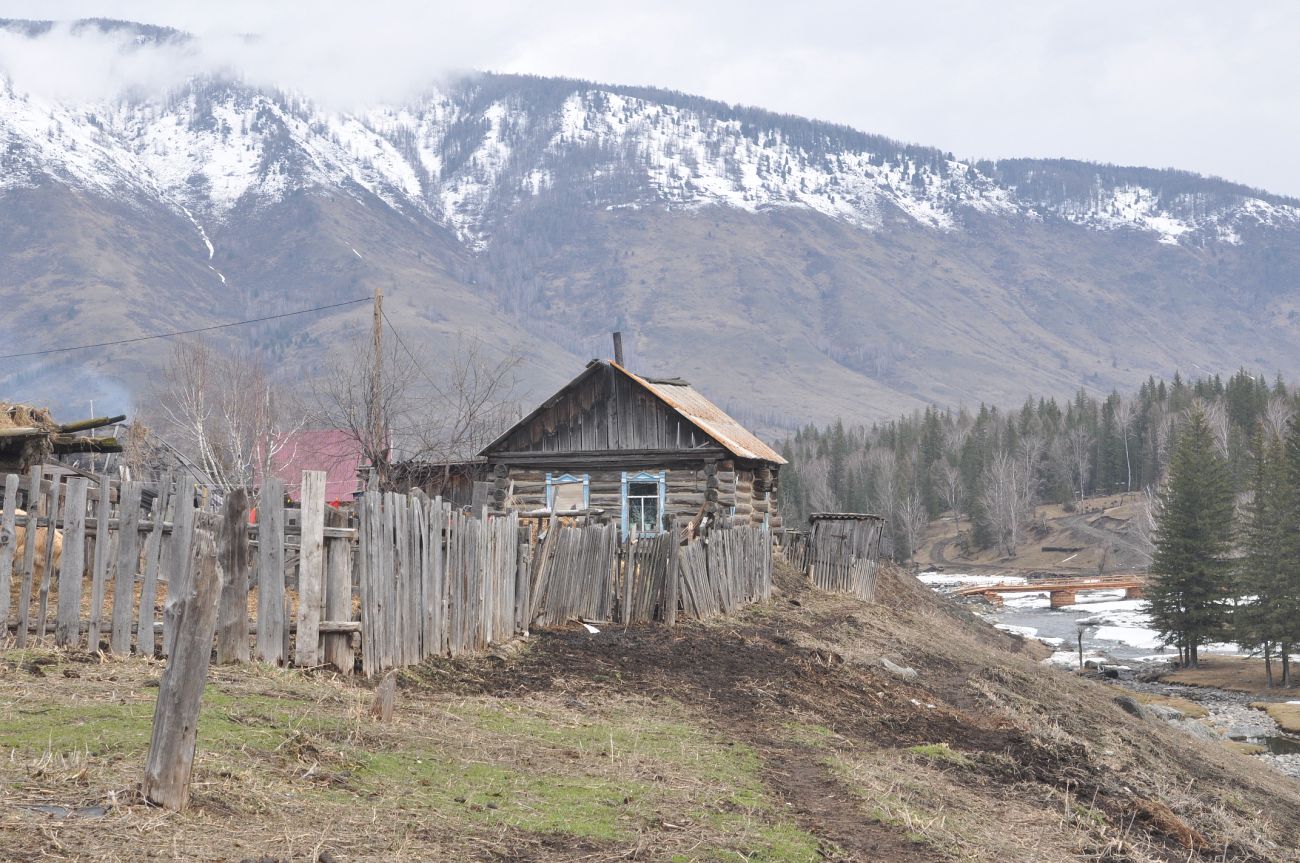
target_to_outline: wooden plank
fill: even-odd
[[[267,477],[263,485],[257,511],[258,529],[258,564],[257,656],[260,661],[282,666],[288,658],[284,646],[287,636],[285,611],[284,492],[283,480],[275,477]]]
[[[326,543],[326,564],[324,617],[331,622],[351,621],[352,611],[351,543],[345,539],[328,539]],[[351,674],[354,666],[354,655],[349,634],[345,631],[331,629],[327,634],[324,620],[318,628],[323,634],[324,662],[333,666],[343,674]],[[326,514],[328,521],[340,526],[347,519],[340,511],[331,507]]]
[[[216,660],[219,664],[246,663],[250,658],[250,641],[247,605],[249,592],[248,571],[250,552],[248,537],[248,497],[246,488],[237,488],[229,491],[224,500],[218,542],[222,578],[216,630]]]
[[[5,481],[3,515],[0,519],[0,632],[7,628],[11,602],[11,584],[16,535],[17,498],[21,478],[16,474],[7,474]]]
[[[324,558],[323,536],[326,474],[322,471],[303,471],[301,486],[301,542],[299,576],[299,605],[297,619],[295,662],[299,667],[313,667],[320,664],[319,623],[321,619]]]
[[[47,523],[44,546],[42,576],[40,581],[38,601],[37,631],[40,638],[45,638],[49,632],[48,606],[50,589],[56,568],[54,557],[56,540],[59,536],[57,525],[61,498],[67,487],[62,483],[54,483],[50,495],[46,500],[46,511],[45,516]]]
[[[677,527],[674,523],[668,534],[669,554],[665,575],[663,620],[666,626],[676,626],[678,608],[680,576],[680,534]]]
[[[197,729],[203,691],[209,667],[221,580],[216,544],[209,529],[199,531],[192,562],[194,579],[178,602],[167,609],[177,635],[169,661],[161,676],[142,788],[145,800],[172,810],[183,810],[188,800],[188,789],[196,748]]]
[[[163,655],[170,657],[175,644],[176,633],[173,622],[176,616],[175,606],[179,603],[191,588],[194,535],[196,515],[191,479],[183,474],[179,481],[174,503],[173,529],[167,539],[162,573],[167,579],[168,588],[163,611]]]
[[[68,480],[63,517],[63,549],[59,570],[57,617],[55,636],[56,644],[63,647],[76,646],[80,638],[80,611],[84,571],[86,496],[88,481],[80,477]]]
[[[112,626],[110,638],[110,652],[123,657],[131,652],[132,609],[134,597],[134,586],[139,555],[139,539],[138,526],[140,518],[141,485],[137,481],[122,482],[120,497],[120,515],[122,526],[119,537],[114,575]]]
[[[112,536],[107,528],[101,532],[95,532],[91,595],[89,612],[88,647],[92,652],[99,650],[101,637],[104,594],[110,564],[112,547]],[[107,475],[99,474],[97,480],[97,494],[95,502],[96,521],[100,524],[107,525],[111,512],[111,484]]]
[[[157,587],[164,531],[162,527],[172,495],[173,478],[170,473],[165,473],[160,481],[157,495],[153,503],[153,526],[145,542],[143,577],[137,627],[137,653],[146,656],[154,656],[158,648],[154,624]]]
[[[358,504],[360,520],[359,533],[359,585],[361,605],[361,622],[363,631],[362,660],[363,675],[370,678],[378,671],[379,603],[376,560],[378,539],[378,493],[371,490],[363,494]]]
[[[29,614],[35,559],[37,526],[42,499],[41,469],[39,465],[32,467],[28,480],[28,494],[24,540],[24,551],[21,571],[19,576],[20,590],[18,599],[16,645],[20,649],[26,647],[30,625]]]

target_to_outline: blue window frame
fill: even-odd
[[[589,475],[585,474],[580,477],[568,474],[557,476],[546,473],[546,504],[548,509],[555,511],[557,494],[559,493],[561,507],[560,512],[575,510],[576,497],[575,493],[577,484],[581,484],[581,509],[588,509],[590,505],[590,498]]]
[[[663,518],[666,511],[666,471],[651,473],[643,471],[635,474],[621,472],[621,531],[624,541],[629,537],[631,529],[635,527],[639,534],[657,534],[663,531]]]

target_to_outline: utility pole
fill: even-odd
[[[384,435],[381,387],[382,383],[382,348],[383,300],[382,287],[377,283],[374,292],[373,319],[373,362],[371,388],[370,429],[373,467],[382,487],[385,478],[382,464],[386,459],[384,448]]]

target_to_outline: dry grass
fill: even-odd
[[[1284,732],[1295,735],[1300,733],[1300,698],[1297,698],[1295,703],[1263,702],[1255,702],[1251,704],[1252,707],[1263,710],[1273,719]]]
[[[1203,706],[1195,702],[1179,697],[1147,692],[1133,691],[1128,694],[1142,704],[1157,704],[1174,708],[1182,712],[1184,716],[1191,718],[1203,718],[1209,716],[1209,711]]]
[[[1203,686],[1262,695],[1285,695],[1289,690],[1268,687],[1263,659],[1245,657],[1211,655],[1202,659],[1197,668],[1182,668],[1161,677],[1161,681],[1193,686]],[[1280,664],[1274,661],[1274,680],[1280,679]],[[1300,701],[1300,687],[1296,691],[1296,699]]]

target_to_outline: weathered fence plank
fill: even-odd
[[[6,631],[10,609],[11,583],[16,536],[17,501],[20,478],[17,474],[8,474],[5,481],[3,515],[0,519],[0,633]]]
[[[284,486],[280,478],[268,477],[263,485],[257,511],[258,559],[258,599],[257,656],[259,660],[282,666],[287,660],[286,642],[287,634],[285,611]]]
[[[114,568],[114,583],[112,625],[110,640],[110,651],[116,655],[128,655],[131,650],[131,614],[134,597],[134,585],[139,555],[139,534],[138,529],[140,517],[141,485],[137,482],[129,481],[122,483],[120,490],[120,525],[116,564]]]
[[[221,580],[218,568],[216,544],[209,529],[199,530],[193,561],[193,577],[179,601],[167,609],[177,636],[171,656],[161,678],[143,784],[143,794],[150,802],[172,810],[181,810],[186,806],[196,746],[197,727],[203,690],[209,667]]]
[[[45,515],[47,523],[44,546],[42,576],[39,588],[37,626],[37,634],[44,639],[49,633],[48,605],[50,589],[56,568],[54,557],[56,539],[60,536],[55,524],[59,520],[61,496],[67,487],[62,483],[54,482],[51,486],[51,492],[47,500]],[[35,541],[37,536],[33,535],[28,541]]]
[[[16,635],[16,646],[21,649],[27,645],[30,622],[30,602],[35,562],[37,527],[42,500],[41,467],[37,465],[32,467],[28,480],[28,493],[24,540],[24,551],[20,577],[20,591],[18,599],[18,627]]]
[[[313,667],[320,664],[319,624],[321,619],[324,548],[325,471],[303,471],[301,486],[301,543],[299,573],[299,601],[295,650],[295,663],[302,667]]]
[[[175,607],[190,590],[192,572],[194,529],[196,514],[190,480],[185,475],[179,480],[175,501],[172,531],[167,540],[165,570],[168,586],[163,613],[163,654],[170,657],[174,648],[176,636],[174,621],[176,617]]]
[[[160,482],[152,507],[152,528],[144,544],[144,566],[138,615],[137,634],[137,653],[146,656],[153,656],[157,650],[158,642],[155,626],[157,588],[164,531],[163,527],[172,495],[172,476],[165,472]]]
[[[347,539],[332,538],[326,541],[325,618],[330,622],[348,621],[352,620],[352,556],[350,543]],[[344,674],[351,674],[354,666],[354,654],[351,644],[351,636],[345,632],[334,632],[323,635],[324,662],[331,665]],[[331,507],[327,512],[327,526],[343,526],[346,522],[346,516]]]
[[[56,644],[63,647],[74,646],[80,641],[80,611],[84,570],[86,500],[88,480],[79,477],[68,480],[63,517],[63,547],[59,569],[58,598],[55,637]]]
[[[249,589],[248,572],[249,555],[248,532],[248,498],[246,489],[236,488],[228,492],[224,500],[218,544],[222,576],[216,635],[216,661],[220,664],[248,662],[250,657],[250,637],[247,605]]]
[[[112,536],[106,527],[110,519],[112,503],[111,486],[108,476],[100,473],[97,478],[96,518],[97,528],[95,533],[90,606],[89,610],[88,647],[92,652],[99,649],[103,621],[102,617],[106,582],[108,574],[112,549]]]

